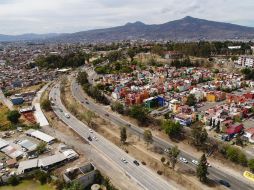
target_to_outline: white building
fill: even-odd
[[[245,67],[249,67],[253,68],[254,66],[254,56],[240,56],[238,59],[237,64],[240,66]]]

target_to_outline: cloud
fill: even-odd
[[[149,24],[155,24],[162,23],[181,18],[188,15],[201,18],[219,21],[234,22],[232,23],[254,26],[253,20],[254,16],[253,8],[254,8],[253,0],[244,0],[244,3],[238,0],[215,0],[211,1],[197,0],[159,0],[86,0],[0,0],[0,33],[11,34],[29,33],[32,32],[37,33],[60,32],[71,32],[122,25],[128,22],[133,22],[139,20]]]

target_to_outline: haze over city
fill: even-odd
[[[182,18],[188,15],[199,18],[217,21],[226,22],[248,26],[254,26],[253,18],[254,14],[253,10],[254,5],[252,0],[246,0],[242,1],[234,0],[215,0],[211,1],[197,0],[163,0],[159,1],[153,0],[103,0],[20,0],[0,0],[0,33],[12,35],[14,34],[33,33],[64,33],[75,32],[108,27],[123,25],[128,22],[142,21],[147,24],[159,24]]]

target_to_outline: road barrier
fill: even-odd
[[[243,173],[243,176],[250,180],[254,181],[254,174],[250,172],[246,171]]]

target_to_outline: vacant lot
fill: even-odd
[[[0,130],[3,130],[9,127],[10,123],[7,119],[7,114],[9,111],[9,109],[4,105],[0,102]]]
[[[40,183],[36,181],[32,180],[24,180],[24,181],[19,184],[20,185],[14,186],[4,186],[0,187],[0,190],[55,190],[55,188],[47,184],[44,185],[40,185]]]

